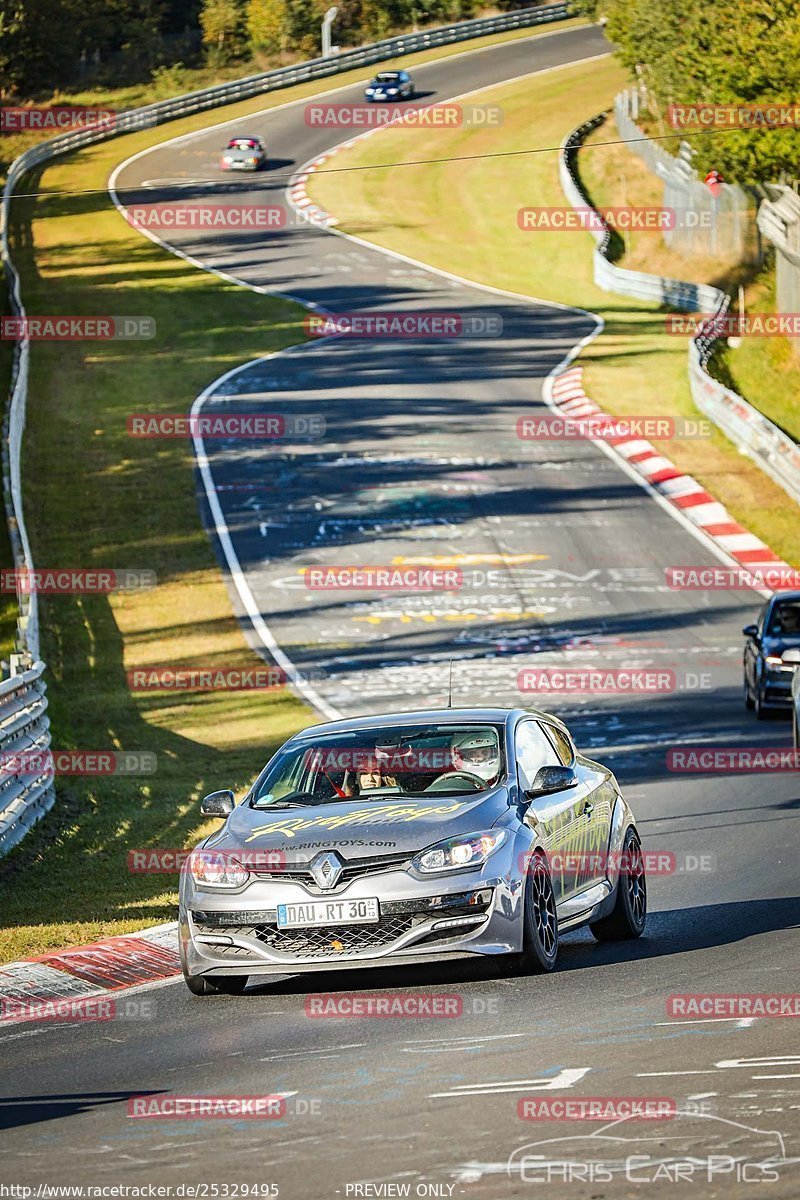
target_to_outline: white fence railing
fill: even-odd
[[[54,771],[50,750],[50,736],[43,662],[37,662],[31,668],[0,682],[0,857],[23,838],[29,829],[53,804],[55,796],[53,779]]]
[[[692,397],[698,408],[795,500],[800,502],[800,446],[743,398],[713,377],[706,368],[715,343],[722,334],[715,332],[712,318],[705,331],[690,339],[688,369]],[[711,313],[723,317],[728,311],[729,297],[715,288],[627,270],[607,261],[611,230],[598,213],[596,222],[603,227],[591,230],[597,244],[593,252],[593,273],[595,284],[604,290],[686,311]],[[592,207],[582,189],[574,160],[585,136],[605,120],[605,114],[601,114],[572,131],[562,144],[559,156],[559,175],[562,188],[569,202],[576,208]]]
[[[17,183],[23,176],[56,156],[123,134],[301,83],[432,48],[566,19],[570,14],[568,3],[555,3],[386,39],[371,45],[252,76],[118,114],[113,124],[73,131],[36,144],[11,164],[0,204],[0,257],[4,266],[12,311],[16,316],[25,317],[20,278],[11,254],[10,206]],[[44,666],[39,660],[40,640],[36,590],[22,588],[18,592],[17,642],[22,657],[34,666],[0,684],[0,720],[7,709],[11,730],[18,731],[22,746],[30,738],[29,748],[49,745]],[[4,498],[16,570],[32,571],[34,565],[24,517],[21,471],[21,449],[25,424],[30,363],[30,345],[26,336],[15,344],[10,395],[3,432],[3,466]],[[53,805],[54,793],[52,777],[0,773],[0,856],[24,836],[31,824]],[[6,735],[0,723],[0,743]]]
[[[663,185],[663,209],[674,215],[674,221],[661,232],[666,245],[684,254],[707,255],[738,261],[758,257],[759,248],[755,225],[755,201],[737,184],[722,183],[716,194],[711,192],[692,165],[696,150],[688,141],[681,141],[677,157],[671,154],[658,142],[648,137],[636,122],[641,107],[647,99],[645,90],[626,89],[615,97],[614,113],[617,130],[628,150],[639,157]]]
[[[781,186],[768,189],[773,194],[771,199],[763,201],[758,210],[758,227],[762,234],[775,248],[776,274],[776,308],[780,313],[800,314],[800,197],[788,187]],[[800,336],[795,336],[790,339],[796,354],[800,354]]]

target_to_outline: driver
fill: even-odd
[[[457,734],[453,737],[451,745],[451,758],[456,772],[463,772],[477,776],[488,784],[493,783],[499,775],[501,763],[498,740],[492,730],[474,730]]]

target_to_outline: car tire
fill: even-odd
[[[531,858],[527,873],[523,913],[523,950],[517,957],[517,970],[523,974],[535,974],[552,972],[556,965],[559,941],[556,902],[549,869],[545,855],[540,851],[536,851]]]
[[[184,972],[184,980],[189,991],[196,996],[207,996],[213,994],[241,994],[245,989],[249,977],[245,975],[241,976],[213,977],[201,975],[189,975]]]
[[[752,710],[754,706],[754,703],[752,698],[747,680],[745,675],[744,684],[744,698],[745,708],[748,710]]]
[[[767,719],[769,715],[769,711],[765,707],[761,690],[757,685],[755,690],[754,705],[755,718],[762,721]]]
[[[641,845],[638,835],[633,828],[628,828],[623,845],[624,865],[627,869],[620,871],[615,904],[609,915],[590,924],[590,930],[597,941],[604,942],[636,939],[641,936],[646,924],[647,904],[646,880]]]

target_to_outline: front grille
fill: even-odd
[[[345,862],[336,889],[320,889],[310,872],[310,864],[289,863],[264,869],[252,868],[252,874],[260,880],[268,880],[282,882],[297,882],[314,894],[329,894],[333,891],[338,891],[355,879],[403,867],[407,864],[412,856],[408,853],[373,856]]]
[[[297,957],[309,957],[332,958],[340,954],[382,948],[391,944],[425,918],[409,915],[387,916],[373,924],[336,926],[302,929],[281,929],[273,925],[258,926],[255,930],[257,938],[270,949]]]
[[[276,924],[260,924],[252,926],[225,925],[224,933],[241,939],[256,940],[276,952],[298,958],[336,958],[339,954],[377,949],[391,945],[416,925],[427,919],[425,913],[385,916],[375,923],[360,925],[348,925],[294,929],[279,929]],[[197,934],[220,934],[220,927],[194,922]],[[227,957],[233,948],[217,944],[213,952],[224,951]]]

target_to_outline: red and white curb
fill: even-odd
[[[338,224],[338,219],[332,216],[312,201],[305,190],[310,175],[325,163],[337,151],[335,150],[305,165],[301,173],[293,178],[287,190],[287,194],[296,210],[310,223],[326,227]]]
[[[73,1003],[98,997],[121,990],[174,977],[180,973],[177,923],[169,923],[127,935],[112,937],[95,943],[47,953],[34,958],[0,966],[0,1028],[36,1019],[38,1009],[46,1020],[60,1012],[68,1020]]]
[[[766,567],[772,571],[791,568],[760,539],[732,518],[724,506],[713,497],[697,480],[681,471],[642,437],[622,433],[603,439],[651,486],[718,545],[726,555],[746,568]],[[573,367],[554,378],[552,385],[552,397],[554,406],[569,419],[584,420],[594,417],[603,417],[624,424],[624,418],[611,418],[586,396],[582,382],[582,367]]]

